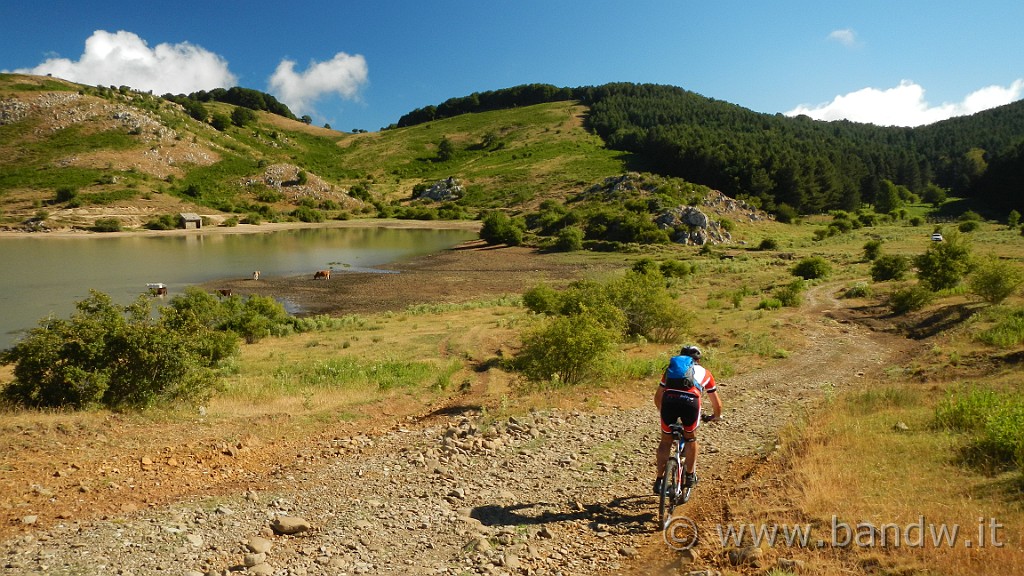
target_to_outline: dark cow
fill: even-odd
[[[329,280],[331,276],[331,270],[319,270],[314,273],[313,279],[322,279]]]
[[[217,291],[220,296],[223,297],[228,297],[232,296],[232,290],[230,289],[218,289]]]

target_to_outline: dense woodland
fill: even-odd
[[[1012,208],[1024,209],[1019,183],[1024,169],[1024,101],[918,128],[886,127],[843,121],[828,122],[759,113],[672,86],[622,83],[572,89],[535,84],[453,98],[441,104],[418,109],[402,117],[394,127],[404,127],[461,114],[554,101],[578,100],[592,109],[587,124],[614,149],[632,152],[644,169],[702,184],[777,212],[792,209],[803,214],[835,209],[854,210],[865,204],[885,204],[878,196],[894,185],[922,197],[945,195],[977,198],[1000,215]]]

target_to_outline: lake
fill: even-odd
[[[347,226],[287,229],[268,232],[236,233],[205,233],[162,235],[84,235],[80,237],[0,237],[0,260],[4,272],[0,279],[0,349],[10,347],[29,329],[37,326],[40,320],[49,315],[67,319],[74,310],[74,304],[88,296],[90,288],[107,293],[118,303],[128,304],[147,289],[147,283],[164,283],[168,288],[168,298],[181,293],[185,287],[219,279],[251,277],[253,271],[260,270],[263,277],[310,275],[316,270],[332,268],[337,273],[348,271],[372,271],[384,264],[441,251],[478,236],[477,231],[464,229],[428,229]]]

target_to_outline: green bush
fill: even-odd
[[[172,214],[162,214],[151,219],[143,225],[144,228],[152,230],[169,230],[177,228],[180,218]]]
[[[782,287],[778,288],[773,292],[773,297],[780,302],[781,306],[792,307],[798,307],[802,301],[802,295],[806,288],[805,280],[797,279]]]
[[[760,301],[756,309],[765,310],[774,310],[781,309],[783,305],[779,299],[775,298],[765,298]]]
[[[889,308],[896,314],[903,314],[921,309],[930,303],[934,298],[934,293],[925,287],[919,284],[901,288],[896,290],[891,293],[888,299]]]
[[[848,288],[843,294],[843,298],[863,298],[870,297],[873,293],[871,288],[867,283],[859,282],[853,286]]]
[[[675,342],[686,332],[693,320],[693,314],[681,307],[666,287],[665,278],[659,273],[640,273],[631,270],[622,278],[611,283],[608,287],[612,302],[624,313],[626,320],[626,336],[641,336],[655,342]]]
[[[946,236],[944,241],[933,243],[926,252],[913,259],[914,266],[918,269],[917,276],[927,287],[934,291],[952,288],[958,285],[971,269],[972,265],[972,259],[971,248],[963,236],[957,233],[951,233]]]
[[[999,304],[1015,293],[1024,281],[1024,274],[1019,267],[1009,262],[990,257],[982,261],[971,274],[968,279],[968,290],[990,304]]]
[[[539,327],[523,335],[523,345],[513,363],[531,382],[556,386],[574,386],[597,378],[603,373],[615,341],[615,334],[587,313],[567,316],[559,316],[546,320]]]
[[[0,362],[14,365],[14,381],[3,390],[3,397],[13,404],[30,407],[83,409],[94,406],[103,406],[115,409],[139,409],[162,403],[203,400],[212,393],[216,381],[213,366],[223,358],[237,350],[237,337],[229,334],[216,335],[200,324],[172,325],[162,311],[159,317],[153,316],[151,298],[143,295],[128,307],[117,307],[107,295],[92,290],[89,297],[76,304],[76,311],[69,320],[46,318],[22,340],[0,355]]]
[[[910,270],[910,261],[907,257],[900,255],[881,255],[876,258],[872,264],[870,270],[871,279],[877,282],[892,280],[902,280],[907,272]]]
[[[777,240],[768,236],[767,238],[762,239],[758,246],[758,250],[763,251],[773,250],[777,250],[779,245]]]
[[[98,232],[117,232],[122,230],[122,224],[121,220],[115,217],[103,218],[97,219],[92,227],[92,230]]]
[[[806,280],[818,279],[827,277],[831,271],[831,266],[824,258],[818,257],[810,257],[802,260],[795,265],[791,271],[793,275],[798,276]]]
[[[967,233],[975,231],[980,228],[980,222],[971,220],[962,222],[958,225],[958,229],[960,232]]]
[[[582,250],[583,246],[584,232],[579,226],[568,226],[558,231],[556,235],[556,239],[554,244],[555,250],[565,252],[577,251]]]
[[[660,271],[663,276],[667,278],[683,278],[692,274],[696,273],[696,265],[678,260],[665,260],[660,265]]]
[[[881,255],[881,250],[882,242],[879,240],[871,240],[863,245],[864,256],[866,260],[873,261]]]
[[[480,232],[480,238],[490,245],[501,244],[505,244],[511,246],[516,246],[522,243],[525,230],[525,224],[518,220],[512,218],[506,214],[501,212],[490,212],[484,217],[482,226]]]

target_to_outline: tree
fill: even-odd
[[[443,162],[450,160],[455,154],[455,145],[446,137],[442,137],[437,146],[437,160]]]
[[[1013,229],[1015,228],[1020,224],[1021,214],[1015,209],[1010,211],[1008,215],[1007,222],[1008,228]]]
[[[233,124],[239,127],[243,127],[256,122],[257,118],[256,112],[248,107],[236,106],[232,111],[231,116],[231,120]]]
[[[898,187],[892,182],[888,180],[883,180],[875,199],[875,211],[884,214],[892,212],[903,206],[903,201]]]
[[[995,305],[1000,303],[1015,293],[1024,282],[1024,274],[1019,267],[1011,263],[997,259],[993,257],[988,257],[973,271],[968,280],[968,287],[971,292],[990,304]]]
[[[971,249],[965,237],[956,231],[946,235],[944,241],[933,243],[926,252],[915,257],[912,261],[918,270],[917,276],[927,287],[934,291],[952,288],[958,285],[972,268],[972,258]]]

